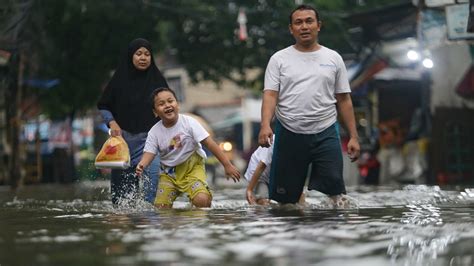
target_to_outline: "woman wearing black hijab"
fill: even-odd
[[[139,185],[138,178],[134,173],[135,166],[141,158],[148,131],[159,119],[153,113],[152,103],[150,96],[153,90],[160,87],[168,87],[167,83],[154,61],[151,45],[147,40],[139,38],[129,43],[127,53],[123,57],[113,76],[106,87],[99,101],[97,106],[106,124],[110,129],[110,134],[114,136],[121,135],[126,141],[130,149],[131,167],[125,170],[112,170],[111,183],[111,190],[112,202],[117,205],[121,200],[136,199],[140,194],[138,190]],[[148,179],[145,183],[145,199],[150,202],[154,202],[158,180],[159,158],[151,164],[148,170]]]

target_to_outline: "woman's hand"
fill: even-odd
[[[110,136],[121,136],[121,129],[117,122],[113,120],[113,121],[110,122],[109,125],[110,128],[109,133]]]

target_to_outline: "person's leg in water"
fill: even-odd
[[[199,193],[197,193],[192,200],[192,204],[196,207],[201,208],[206,208],[211,207],[212,199],[212,198],[209,193],[201,192]]]
[[[112,203],[115,205],[137,199],[139,194],[138,191],[139,184],[137,176],[135,174],[135,168],[131,167],[124,170],[120,170],[114,169],[111,174],[111,191]]]
[[[187,193],[192,204],[198,208],[210,207],[212,202],[212,195],[208,186],[205,180],[206,178],[204,163],[204,159],[195,152],[191,157],[181,164],[173,168],[173,176],[167,174],[167,171],[162,171],[160,177],[156,198],[154,203],[157,208],[171,208],[177,197],[183,193]]]
[[[266,206],[270,204],[269,193],[268,185],[269,184],[264,181],[259,181],[255,190],[256,203],[259,205]],[[306,193],[302,192],[299,199],[297,203],[303,205],[306,203],[305,200],[305,194]]]
[[[348,208],[350,203],[347,196],[343,194],[339,194],[339,195],[330,196],[330,197],[333,202],[335,208]]]
[[[154,159],[150,164],[145,170],[143,175],[139,179],[143,187],[139,191],[141,196],[144,197],[141,199],[151,203],[155,202],[154,201],[156,196],[156,191],[158,187],[158,183],[160,171],[160,158],[157,154]],[[136,166],[140,160],[143,155],[143,151],[147,136],[147,132],[143,132],[134,134],[122,130],[122,136],[126,141],[129,148],[131,165]]]
[[[265,206],[270,204],[269,194],[268,183],[260,181],[259,181],[255,189],[255,194],[256,202],[258,205],[262,205]]]
[[[177,197],[181,194],[176,184],[176,179],[170,176],[165,172],[161,172],[155,200],[154,199],[154,203],[155,207],[160,208],[172,208],[173,204]]]
[[[343,165],[341,145],[339,137],[338,123],[337,122],[320,133],[316,134],[314,141],[314,145],[312,149],[312,166],[308,189],[311,190],[315,189],[329,196],[335,205],[344,205],[348,198],[344,197],[346,193],[343,177]]]
[[[200,208],[206,208],[211,207],[212,199],[212,194],[207,184],[206,180],[207,176],[205,171],[204,160],[201,156],[196,153],[194,153],[186,162],[176,167],[177,176],[183,176],[183,178],[178,181],[184,192],[188,194],[189,198],[194,206]]]
[[[269,194],[270,199],[282,203],[297,203],[300,197],[304,187],[307,175],[308,168],[310,161],[310,147],[311,135],[299,134],[293,133],[282,126],[277,120],[275,124],[275,139],[273,145],[273,151],[272,162],[270,171]]]
[[[144,186],[143,188],[144,192],[144,196],[146,201],[152,203],[154,203],[155,200],[158,187],[160,172],[160,160],[159,155],[156,155],[154,159],[145,171],[145,175],[142,176],[146,179],[143,181]]]
[[[299,204],[303,205],[306,204],[306,197],[304,192],[302,192],[300,197],[298,201],[298,205]]]
[[[204,183],[200,180],[192,177],[187,179],[188,183],[184,189],[178,189],[183,186],[178,184],[174,178],[167,176],[169,175],[162,174],[160,178],[156,199],[154,202],[155,206],[159,208],[172,208],[174,202],[179,195],[181,195],[181,191],[185,191],[189,196],[190,201],[194,207],[203,208],[211,207],[212,199],[212,195],[206,183]]]

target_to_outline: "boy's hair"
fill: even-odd
[[[315,12],[316,18],[316,19],[318,22],[322,20],[321,19],[318,11],[313,6],[305,4],[301,4],[303,5],[299,5],[290,13],[289,18],[290,26],[292,23],[292,16],[296,11],[305,10],[311,10]]]
[[[158,87],[160,88],[156,88],[152,93],[150,99],[153,107],[154,109],[154,100],[155,98],[160,92],[167,91],[171,93],[177,101],[177,97],[175,93],[172,89],[165,87]]]

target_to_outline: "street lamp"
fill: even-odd
[[[426,59],[423,59],[422,64],[425,68],[429,69],[433,68],[434,64],[432,60],[433,59],[428,58],[424,58]]]
[[[419,56],[420,57],[418,52],[414,50],[409,50],[407,53],[407,55],[408,59],[412,61],[416,61],[419,60]]]

